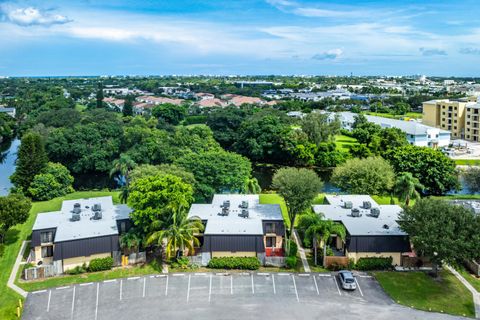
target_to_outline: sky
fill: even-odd
[[[368,0],[339,0],[321,1],[299,0],[147,0],[143,1],[123,0],[102,1],[94,0],[0,1],[0,76],[64,76],[87,75],[268,75],[404,75],[423,74],[433,76],[480,76],[480,18],[477,0],[404,0],[400,1]]]

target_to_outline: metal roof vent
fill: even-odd
[[[230,200],[225,200],[221,206],[223,208],[230,208]]]
[[[363,201],[363,208],[366,209],[371,209],[372,207],[372,205],[370,201]]]
[[[344,208],[348,209],[352,209],[353,207],[353,205],[351,201],[345,201],[344,206]]]
[[[97,203],[93,205],[92,209],[94,212],[103,210],[101,208],[101,204],[99,203]]]
[[[81,216],[80,215],[81,211],[81,207],[80,203],[75,203],[73,207],[72,214],[71,221],[80,221]]]
[[[229,214],[229,208],[225,207],[223,207],[221,212],[217,214],[220,216],[228,216]]]
[[[351,211],[351,216],[354,217],[361,217],[360,210],[357,208],[352,208]]]
[[[249,217],[249,213],[248,209],[243,209],[242,208],[241,213],[238,214],[238,216],[243,218],[247,218]]]
[[[388,230],[389,229],[389,225],[385,224],[384,223],[383,228]]]
[[[370,216],[373,217],[378,218],[380,214],[380,209],[378,208],[371,208],[370,211]]]
[[[242,201],[240,205],[239,204],[239,208],[246,209],[248,209],[248,201]]]

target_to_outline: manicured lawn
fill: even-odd
[[[391,200],[391,197],[389,196],[384,196],[372,195],[371,197],[380,205],[389,205]],[[402,204],[396,197],[393,197],[395,204]],[[410,204],[414,204],[414,200],[411,200]]]
[[[366,113],[364,114],[375,116],[387,118],[402,120],[402,119],[406,118],[421,119],[423,115],[421,114],[423,113],[409,112],[404,115],[395,115],[387,113],[364,112]]]
[[[423,310],[449,313],[455,315],[463,315],[471,317],[475,315],[473,300],[471,293],[450,272],[445,270],[440,272],[439,280],[434,279],[428,275],[422,272],[375,272],[374,275],[382,287],[391,297],[396,302],[403,305]]]
[[[30,216],[25,224],[17,226],[8,231],[3,255],[0,258],[0,319],[16,319],[15,310],[20,297],[13,291],[8,288],[6,284],[17,255],[20,249],[22,241],[27,239],[31,233],[31,229],[35,220],[36,216],[39,212],[44,212],[58,210],[60,209],[62,201],[68,199],[74,199],[100,196],[113,195],[114,202],[118,202],[118,192],[98,191],[100,192],[76,192],[63,197],[54,199],[49,201],[37,202],[33,204]]]
[[[480,159],[455,159],[454,161],[456,165],[465,165],[476,166],[480,166]]]
[[[87,106],[80,104],[76,104],[75,106],[75,110],[80,111],[78,112],[82,112],[87,109]]]
[[[358,143],[356,139],[355,138],[343,135],[337,135],[336,137],[335,135],[335,140],[336,148],[340,151],[348,152],[350,150],[350,146],[354,145]]]
[[[480,200],[480,194],[456,194],[458,195],[453,195],[437,196],[433,198],[436,198],[444,200],[472,200],[470,199]]]
[[[462,266],[463,267],[458,267],[457,270],[478,292],[480,292],[480,278],[472,274],[472,273]]]

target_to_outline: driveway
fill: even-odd
[[[340,289],[338,279],[332,274],[307,273],[303,274],[277,273],[242,273],[234,275],[210,273],[187,273],[181,274],[155,275],[112,280],[56,288],[29,293],[25,305],[22,320],[45,319],[93,320],[150,319],[194,319],[198,320],[233,319],[406,319],[458,319],[460,318],[441,314],[424,312],[397,305],[387,296],[372,277],[364,275],[357,275],[358,289],[352,292],[347,292]]]

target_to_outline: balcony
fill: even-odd
[[[265,249],[265,253],[267,257],[283,257],[284,255],[284,249],[282,248],[266,247]]]

